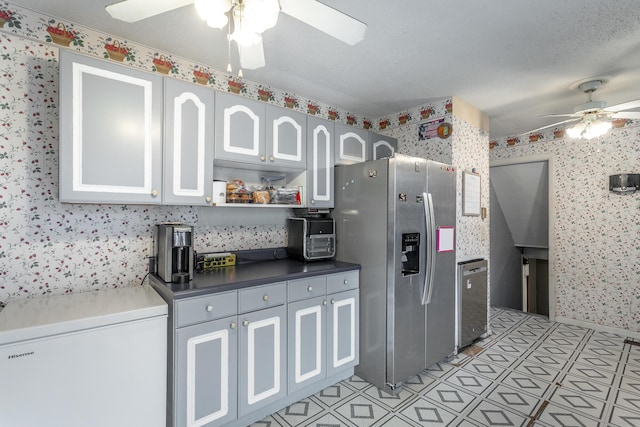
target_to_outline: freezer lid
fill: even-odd
[[[167,303],[146,283],[141,286],[134,286],[82,293],[39,297],[9,302],[0,313],[0,345],[65,333],[161,316],[167,316],[168,310]]]

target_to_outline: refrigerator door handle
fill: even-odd
[[[427,249],[426,262],[425,280],[422,299],[422,305],[430,304],[431,300],[433,287],[435,268],[434,264],[436,243],[435,218],[432,198],[431,193],[423,193],[424,208],[425,224],[425,228],[427,233],[426,240]]]

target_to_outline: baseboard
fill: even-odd
[[[617,334],[625,338],[629,338],[640,339],[640,332],[629,331],[623,329],[600,325],[594,323],[582,321],[579,320],[561,317],[556,317],[555,320],[557,322],[592,329],[601,332],[607,332]]]

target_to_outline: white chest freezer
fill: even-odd
[[[167,304],[147,285],[92,292],[19,300],[8,304],[0,313],[0,425],[14,427],[46,426],[50,427],[99,426],[165,426],[166,412],[166,366]]]

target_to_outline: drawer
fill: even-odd
[[[239,313],[245,313],[284,304],[286,301],[286,282],[279,282],[277,283],[263,286],[259,286],[238,290],[238,301]]]
[[[322,275],[323,276],[316,276],[308,278],[288,281],[288,301],[296,301],[326,295],[326,276]]]
[[[348,290],[357,289],[359,286],[359,271],[357,270],[340,273],[331,274],[327,276],[327,294],[331,294]]]
[[[176,303],[175,316],[175,324],[178,328],[184,326],[204,322],[237,314],[237,291],[227,292],[197,297],[179,301]]]

